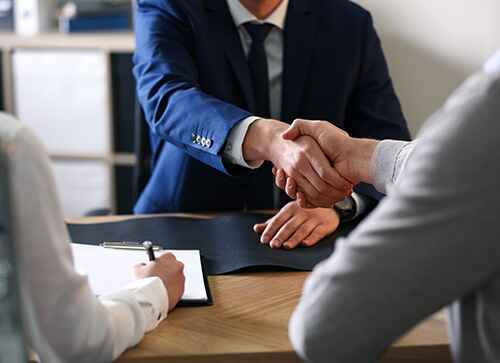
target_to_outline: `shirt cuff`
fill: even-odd
[[[413,143],[404,141],[387,140],[379,142],[376,148],[372,160],[372,172],[374,176],[374,185],[377,190],[382,193],[387,193],[387,188],[396,181],[402,168],[401,162],[405,160],[407,152],[411,151]]]
[[[263,161],[256,161],[249,163],[244,159],[243,152],[243,143],[246,136],[248,130],[252,123],[261,118],[254,116],[250,116],[245,119],[239,123],[232,129],[230,133],[223,152],[223,157],[230,162],[237,165],[251,169],[256,169],[263,165]]]
[[[118,295],[129,294],[139,305],[143,313],[144,321],[144,328],[145,332],[149,332],[157,327],[159,323],[167,317],[169,309],[168,291],[159,277],[150,277],[148,278],[136,280],[127,285],[117,293]],[[103,298],[113,300],[113,295],[109,295]]]

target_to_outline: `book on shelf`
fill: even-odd
[[[14,5],[13,0],[0,0],[0,31],[13,31],[14,29],[14,13],[13,9]]]
[[[88,0],[84,1],[70,1],[65,3],[62,7],[59,14],[59,25],[60,31],[64,33],[85,32],[112,31],[126,31],[131,29],[131,23],[132,9],[131,2],[122,0],[116,1],[101,1]]]

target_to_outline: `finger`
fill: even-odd
[[[285,223],[294,215],[289,209],[285,207],[274,217],[270,220],[261,236],[261,242],[266,244],[270,242],[277,232],[282,226]]]
[[[309,161],[313,169],[319,177],[322,183],[314,184],[317,188],[320,191],[324,194],[328,193],[332,188],[346,193],[351,190],[353,186],[352,183],[347,180],[343,177],[332,167],[330,162],[323,152],[317,150],[312,154],[308,154]]]
[[[274,165],[272,168],[272,172],[275,177],[277,173],[277,169]]]
[[[318,207],[329,208],[336,203],[345,199],[346,197],[345,192],[333,191],[327,196],[322,196],[318,198],[307,198],[307,203],[313,206],[314,207]]]
[[[256,233],[258,234],[262,234],[264,231],[267,225],[267,223],[261,223],[259,224],[255,224],[253,228]]]
[[[331,208],[334,203],[344,200],[346,196],[343,192],[334,191],[328,196],[323,197],[319,198],[314,198],[306,197],[303,192],[299,191],[297,194],[297,202],[301,208],[307,208],[307,209],[320,207],[325,208]]]
[[[170,252],[163,252],[165,253],[161,253],[158,257],[158,259],[168,261],[176,260],[176,257]]]
[[[315,189],[316,191],[316,196],[318,197],[329,192],[333,188],[323,180],[318,173],[314,168],[310,160],[314,158],[314,154],[313,157],[309,157],[309,161],[305,164],[305,168],[302,168],[301,171],[302,175],[306,178]],[[331,167],[329,166],[329,162],[325,159],[327,167]],[[322,153],[317,153],[319,157]]]
[[[282,226],[278,232],[270,242],[270,246],[273,248],[281,248],[284,242],[288,240],[300,227],[308,219],[303,215],[296,215],[288,221]]]
[[[305,195],[302,191],[298,191],[297,194],[297,202],[300,208],[307,209],[317,208],[318,206],[313,203],[310,202],[310,201]]]
[[[305,238],[311,234],[313,230],[318,226],[318,221],[310,219],[301,225],[289,239],[283,244],[286,249],[293,249],[297,247]]]
[[[285,190],[286,188],[287,177],[285,173],[282,169],[279,169],[277,172],[275,181],[278,188]]]
[[[317,226],[311,233],[310,235],[303,239],[303,245],[310,247],[316,244],[328,235],[328,233],[326,233],[319,227],[321,226]]]
[[[315,173],[309,163],[307,161],[302,167],[300,171],[292,170],[290,176],[295,179],[295,181],[297,184],[297,188],[303,191],[308,198],[318,198],[319,194],[318,190],[312,185],[307,176],[311,175]]]
[[[305,120],[301,119],[297,119],[293,121],[293,122],[290,128],[288,129],[281,135],[283,139],[288,140],[294,140],[300,136],[304,136],[305,135],[310,136],[316,139],[318,138],[321,131],[321,122],[317,121]]]
[[[291,177],[289,177],[288,179],[287,177],[285,189],[286,193],[290,198],[295,199],[296,199],[297,195],[297,186],[295,180]]]
[[[304,194],[304,193],[300,191],[298,192],[297,193],[297,201],[300,207],[303,208],[308,208],[308,203],[307,199]]]

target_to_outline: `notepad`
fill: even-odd
[[[143,251],[109,249],[94,245],[76,244],[71,244],[74,258],[75,269],[80,273],[88,276],[89,282],[92,289],[96,295],[106,295],[118,291],[133,280],[132,270],[135,264],[147,262],[147,254]],[[176,258],[184,264],[184,274],[186,278],[185,291],[181,301],[186,305],[203,305],[212,303],[209,291],[203,271],[201,255],[199,250],[168,250],[164,252],[170,252],[174,254]]]

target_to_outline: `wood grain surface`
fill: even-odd
[[[162,362],[177,363],[217,363],[236,362],[240,363],[279,362],[287,363],[301,361],[295,354],[288,338],[288,321],[300,297],[303,284],[309,273],[304,272],[275,272],[271,273],[247,273],[208,277],[215,305],[207,307],[179,308],[171,312],[168,317],[157,329],[146,335],[138,346],[127,351],[117,361],[121,363],[158,363]],[[414,363],[418,362],[435,363],[451,363],[446,328],[446,320],[441,312],[420,324],[394,344],[386,353],[382,361],[388,363]],[[90,223],[115,221],[131,218],[123,216],[74,220],[70,222]],[[194,217],[208,217],[205,215],[197,215]]]

